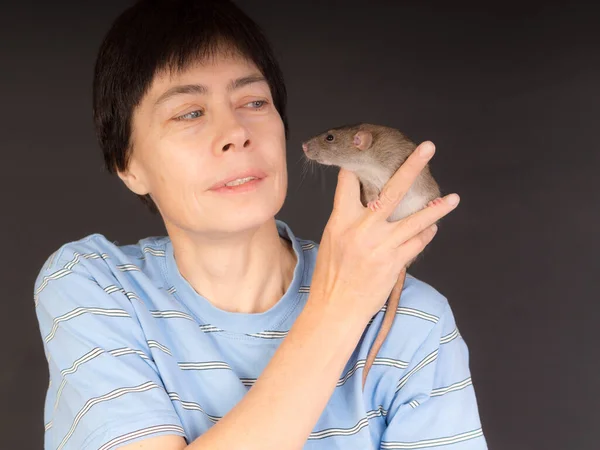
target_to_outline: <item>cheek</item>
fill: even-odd
[[[274,168],[280,172],[282,168],[286,168],[286,143],[284,135],[280,133],[278,128],[274,128],[264,136],[268,138],[263,142],[266,142],[268,147],[268,155],[269,163]]]
[[[200,159],[202,152],[197,149],[192,149],[179,145],[161,149],[157,149],[156,156],[152,162],[153,174],[153,187],[154,195],[164,203],[170,203],[180,204],[189,202],[189,198],[198,187],[202,185],[203,176],[207,176],[200,168],[206,166]]]
[[[283,123],[279,115],[275,111],[270,120],[265,124],[261,134],[268,139],[270,148],[272,149],[285,158],[286,145],[285,134]]]

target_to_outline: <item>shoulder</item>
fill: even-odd
[[[396,314],[396,319],[393,326],[394,332],[398,333],[402,327],[410,330],[411,336],[418,341],[423,341],[433,334],[444,333],[448,328],[454,326],[454,318],[450,303],[447,297],[435,287],[428,283],[411,275],[407,274],[404,286]],[[403,328],[401,337],[405,338],[405,332]]]
[[[433,333],[440,333],[451,314],[450,304],[446,296],[430,284],[407,273],[399,304],[396,313],[389,335],[389,341],[395,345],[399,342],[406,342],[411,343],[405,348],[406,352],[402,356],[407,359],[413,351]],[[379,325],[387,309],[386,304],[376,317]]]
[[[375,361],[372,371],[377,372],[382,376],[400,377],[410,366],[426,347],[429,353],[434,352],[444,336],[451,334],[455,326],[448,299],[437,289],[430,284],[407,273],[399,304],[392,325]],[[377,336],[387,309],[387,303],[373,318],[366,331],[361,350],[361,358],[365,358]]]
[[[73,270],[77,265],[82,266],[81,261],[86,261],[91,258],[101,259],[109,256],[104,252],[109,245],[110,241],[103,235],[97,233],[88,235],[80,239],[64,243],[57,248],[48,255],[41,266],[37,268],[37,273],[34,285],[34,296],[37,305],[37,297],[46,287],[51,281],[58,280],[65,277],[73,272]]]
[[[99,270],[103,267],[107,268],[111,267],[111,262],[114,267],[143,260],[146,252],[164,252],[165,237],[159,236],[146,237],[140,240],[135,244],[121,245],[116,241],[109,240],[104,234],[94,233],[75,240],[64,243],[49,254],[38,269],[35,285],[37,288],[43,281],[44,277],[60,271],[87,270]]]
[[[94,300],[99,301],[101,296],[103,302],[110,303],[104,294],[116,294],[123,291],[122,281],[126,278],[136,276],[131,274],[141,272],[144,267],[145,254],[161,252],[164,254],[165,237],[146,237],[134,244],[120,245],[116,241],[112,241],[102,234],[94,232],[79,239],[63,243],[46,257],[42,265],[38,267],[33,287],[34,301],[36,308],[42,297],[52,297],[52,303],[57,304],[56,298],[69,296],[75,301],[74,292],[81,293],[84,289],[87,295],[81,297],[74,306],[82,306]],[[109,295],[114,299],[119,296]],[[63,306],[67,302],[61,301]]]
[[[135,245],[123,246],[111,241],[101,234],[96,233],[62,244],[47,257],[38,272],[34,285],[33,299],[36,314],[47,353],[53,348],[61,348],[60,352],[72,344],[77,347],[73,336],[84,336],[87,342],[98,342],[108,339],[125,343],[142,335],[137,317],[144,304],[132,288],[134,282],[138,284],[146,282],[145,275],[135,271],[129,271],[130,262],[143,251],[145,238]]]
[[[399,306],[405,308],[411,308],[438,319],[445,314],[449,306],[448,299],[436,288],[430,284],[407,273],[405,283],[403,289]],[[431,320],[432,323],[436,323],[436,320]]]

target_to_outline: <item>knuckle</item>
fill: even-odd
[[[323,231],[323,238],[328,237],[333,237],[338,236],[343,233],[342,232],[341,228],[336,220],[334,220],[332,216],[328,222],[326,226]]]
[[[415,243],[413,244],[420,249],[421,249],[428,239],[428,236],[426,230],[424,230],[419,232],[410,240]]]
[[[340,229],[338,233],[338,238],[341,243],[345,243],[354,244],[356,241],[356,236],[355,238],[356,233],[354,229],[350,228],[346,229]]]
[[[366,234],[361,237],[361,242],[367,254],[371,254],[377,251],[378,245],[377,241],[374,237],[373,234]]]
[[[371,242],[367,233],[366,233],[359,227],[348,230],[342,237],[343,240],[349,243],[354,250],[359,253],[368,253],[371,246]]]
[[[430,228],[428,228],[422,232],[423,237],[423,241],[427,244],[433,239],[435,235],[435,231],[429,227]]]
[[[407,177],[416,177],[423,169],[427,161],[423,161],[421,157],[414,152],[403,164],[401,167],[405,172]]]
[[[424,233],[422,234],[421,243],[423,248],[427,245],[428,245],[431,240],[433,236],[429,233]]]
[[[389,203],[393,203],[397,201],[400,196],[400,191],[396,188],[392,188],[388,187],[383,189],[380,195],[381,198],[384,202]]]
[[[358,225],[347,230],[346,234],[348,239],[355,243],[359,243],[363,241],[363,235],[365,235],[364,229],[364,225],[360,224],[358,224]]]
[[[403,219],[405,227],[412,232],[415,233],[421,232],[423,230],[423,226],[416,215],[412,214]]]

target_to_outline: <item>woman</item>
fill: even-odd
[[[45,404],[45,449],[318,449],[417,448],[454,443],[453,449],[486,449],[468,366],[468,349],[459,334],[446,298],[431,287],[408,275],[399,314],[362,391],[361,370],[384,314],[381,310],[402,267],[434,238],[430,225],[456,207],[447,201],[411,216],[410,220],[392,225],[384,220],[434,152],[431,142],[420,145],[431,154],[415,153],[384,188],[381,211],[370,211],[360,204],[357,178],[341,170],[333,210],[319,246],[295,236],[287,224],[273,218],[283,205],[287,187],[285,148],[287,131],[286,92],[279,68],[259,28],[232,3],[220,1],[138,1],[115,21],[99,51],[94,82],[94,119],[107,167],[164,220],[168,236],[146,238],[133,245],[117,245],[98,233],[63,245],[47,259],[35,282],[35,305],[51,376]],[[238,187],[223,186],[233,180]]]

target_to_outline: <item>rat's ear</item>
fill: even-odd
[[[372,134],[367,131],[362,130],[357,132],[354,136],[353,142],[356,147],[361,150],[366,150],[371,146],[372,142]]]

